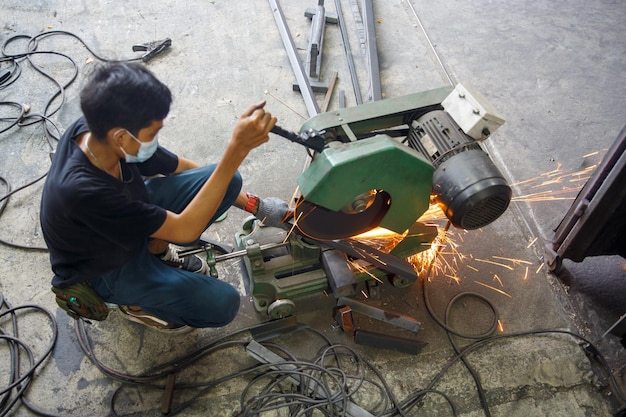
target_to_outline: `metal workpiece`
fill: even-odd
[[[348,296],[353,295],[356,291],[356,285],[357,281],[355,276],[349,265],[349,261],[347,256],[344,252],[337,250],[323,250],[321,256],[322,264],[327,276],[329,286],[336,298],[343,296]]]
[[[405,260],[389,254],[380,251],[359,241],[352,239],[328,241],[325,244],[340,250],[353,257],[364,260],[368,262],[375,267],[391,274],[399,275],[413,282],[417,280],[417,275],[413,266]]]
[[[296,78],[299,89],[303,97],[306,108],[309,115],[311,117],[320,113],[319,105],[315,99],[309,79],[304,69],[290,31],[287,25],[284,14],[277,0],[268,0],[276,23],[294,74]]]
[[[356,344],[373,347],[381,349],[386,349],[414,355],[417,355],[427,343],[411,339],[359,329],[354,332],[354,340]]]
[[[319,0],[314,13],[311,17],[311,31],[305,68],[307,69],[309,78],[313,80],[319,81],[321,75],[322,57],[323,53],[324,37],[326,18],[326,13],[323,0]]]
[[[383,99],[380,75],[380,69],[376,37],[375,20],[373,4],[373,0],[363,0],[363,21],[365,25],[366,33],[366,53],[368,64],[368,70],[370,83],[369,87],[370,101],[378,101]]]
[[[322,59],[324,47],[325,23],[336,23],[338,18],[329,16],[326,12],[323,0],[319,0],[316,8],[307,8],[304,16],[311,19],[311,27],[307,52],[304,68],[307,73],[311,87],[313,92],[326,93],[332,93],[333,82],[326,82],[320,81],[321,77]],[[299,91],[300,87],[296,82],[293,87],[294,91]],[[321,111],[325,111],[323,107]]]
[[[353,312],[378,320],[403,329],[416,333],[420,330],[421,323],[412,317],[401,313],[376,307],[369,304],[345,297],[340,297],[337,301],[337,306],[347,306],[351,308]]]
[[[346,59],[355,96],[356,105],[359,105],[363,103],[362,95],[360,89],[358,78],[355,67],[354,60],[352,53],[344,19],[340,0],[335,0],[335,7],[336,5],[338,23],[343,42],[344,52]],[[346,105],[339,105],[343,108]]]
[[[261,342],[272,339],[276,337],[301,330],[307,326],[303,324],[300,324],[295,315],[258,324],[249,328],[250,333],[254,340],[260,343]]]
[[[351,308],[347,306],[342,306],[335,309],[335,319],[340,328],[345,332],[349,332],[354,330],[354,325],[351,310]]]
[[[297,368],[296,365],[288,363],[281,357],[256,341],[252,339],[246,346],[246,352],[253,358],[259,362],[265,364],[272,364],[271,368],[275,370],[290,372],[294,372]],[[292,376],[286,377],[292,385],[297,386],[300,386],[300,381]]]

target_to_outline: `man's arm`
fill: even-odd
[[[174,173],[178,173],[196,168],[200,167],[201,166],[197,163],[189,159],[179,156],[178,157],[178,164],[176,169]]]
[[[264,111],[265,102],[263,101],[247,109],[242,115],[235,128],[224,153],[213,173],[187,207],[180,214],[169,211],[163,224],[151,237],[171,242],[189,242],[197,239],[216,212],[236,171],[250,151],[269,140],[269,132],[276,123],[276,118]]]

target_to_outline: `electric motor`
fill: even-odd
[[[459,228],[471,230],[486,226],[501,216],[507,209],[511,199],[512,191],[503,176],[488,155],[482,148],[479,142],[465,134],[452,117],[444,111],[436,110],[427,113],[412,121],[407,138],[408,145],[421,153],[430,160],[435,170],[433,176],[433,196],[453,225]]]

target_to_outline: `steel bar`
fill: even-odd
[[[355,331],[354,338],[356,344],[378,348],[392,350],[413,355],[417,355],[426,344],[426,343],[396,336],[367,331],[365,330],[359,329]]]
[[[324,244],[331,247],[339,250],[353,257],[367,261],[377,268],[393,274],[399,275],[408,279],[412,282],[416,281],[418,277],[413,266],[408,262],[395,256],[377,250],[359,241],[352,239],[325,241]]]
[[[312,117],[320,113],[319,105],[317,103],[313,94],[312,88],[301,61],[281,8],[277,0],[268,0],[270,5],[291,65],[295,75],[298,86],[303,97],[308,114]]]
[[[380,71],[376,39],[375,21],[372,0],[363,0],[363,19],[366,30],[366,53],[369,66],[368,67],[370,83],[370,97],[371,101],[375,101],[382,100],[382,92],[380,76]]]
[[[546,264],[552,270],[559,269],[562,259],[568,259],[578,262],[582,262],[586,256],[615,255],[626,256],[623,233],[626,228],[624,203],[626,199],[626,126],[624,126],[602,161],[585,184],[556,229],[551,243],[546,248]]]
[[[235,258],[243,256],[247,254],[247,250],[243,249],[245,250],[241,250],[215,256],[215,261],[217,262]],[[195,254],[203,253],[208,249],[204,246],[189,249],[179,252],[179,256],[183,257]],[[266,250],[278,248],[287,245],[287,243],[280,242],[282,243],[273,243],[260,246],[261,251]]]
[[[321,76],[322,54],[323,49],[325,25],[326,21],[324,4],[323,0],[319,0],[315,14],[312,18],[311,29],[311,33],[309,43],[309,47],[305,67],[308,71],[308,77],[318,82]]]
[[[366,316],[401,328],[416,333],[418,332],[421,325],[419,322],[412,317],[399,313],[388,310],[385,310],[359,301],[345,297],[340,297],[337,301],[337,306],[346,306],[351,307],[352,311]]]
[[[351,49],[341,6],[341,0],[335,0],[338,22],[343,42],[345,55],[347,60],[348,67],[352,83],[355,96],[356,104],[359,105],[363,102],[357,75],[355,69],[354,60]]]
[[[290,316],[288,317],[259,324],[249,328],[249,330],[254,340],[260,343],[282,335],[288,334],[305,328],[306,326],[298,323],[296,316]]]

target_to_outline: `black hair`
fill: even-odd
[[[142,64],[134,63],[113,63],[96,68],[90,80],[81,92],[80,99],[81,109],[85,117],[90,130],[96,138],[104,139],[109,130],[117,126],[123,127],[136,136],[140,129],[147,127],[155,120],[163,120],[169,112],[172,100],[171,92],[167,86],[157,79],[155,75]]]

